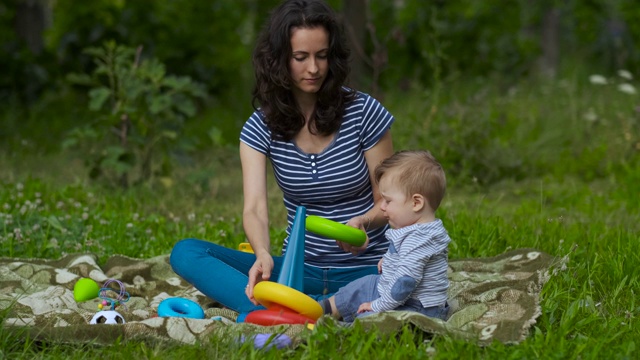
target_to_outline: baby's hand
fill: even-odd
[[[371,302],[366,302],[362,304],[359,307],[357,312],[358,314],[370,311],[373,311],[371,306]]]
[[[381,275],[382,271],[383,258],[381,258],[378,263],[377,265],[378,271]]]

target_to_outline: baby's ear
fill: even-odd
[[[426,199],[425,199],[423,195],[419,194],[416,194],[412,195],[413,206],[412,210],[415,212],[419,212],[420,211],[424,208]]]

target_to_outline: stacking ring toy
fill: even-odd
[[[200,319],[204,319],[205,315],[203,309],[195,302],[184,298],[177,297],[173,298],[167,298],[160,303],[158,307],[158,317],[179,317]]]
[[[311,232],[329,238],[348,243],[355,246],[362,246],[366,240],[366,233],[359,229],[337,222],[322,217],[310,215],[306,219],[306,229]]]
[[[278,311],[269,310],[255,310],[246,315],[244,322],[265,326],[269,326],[285,324],[315,324],[315,320],[299,314],[291,312]]]
[[[316,320],[324,314],[320,304],[307,295],[299,291],[279,283],[268,281],[262,281],[255,285],[253,290],[255,299],[268,309],[284,310],[279,312],[288,312],[281,307],[283,307],[310,319]]]

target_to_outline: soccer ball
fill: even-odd
[[[91,320],[89,324],[124,324],[125,322],[123,316],[116,311],[112,310],[103,310],[105,311],[100,311],[95,314]]]

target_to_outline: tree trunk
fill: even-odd
[[[48,2],[43,0],[24,0],[19,3],[17,8],[14,26],[18,37],[24,40],[30,50],[37,55],[43,51],[44,47],[43,32],[50,25],[51,17],[51,8]]]
[[[343,2],[343,7],[342,11],[344,19],[345,32],[351,52],[351,71],[349,85],[356,89],[360,89],[364,91],[369,91],[363,88],[365,83],[365,75],[367,72],[365,47],[367,20],[367,0],[347,0]]]
[[[545,10],[542,22],[541,47],[542,51],[542,57],[540,61],[540,70],[542,74],[553,79],[556,76],[559,64],[559,43],[560,21],[560,11],[557,9],[552,7]]]

